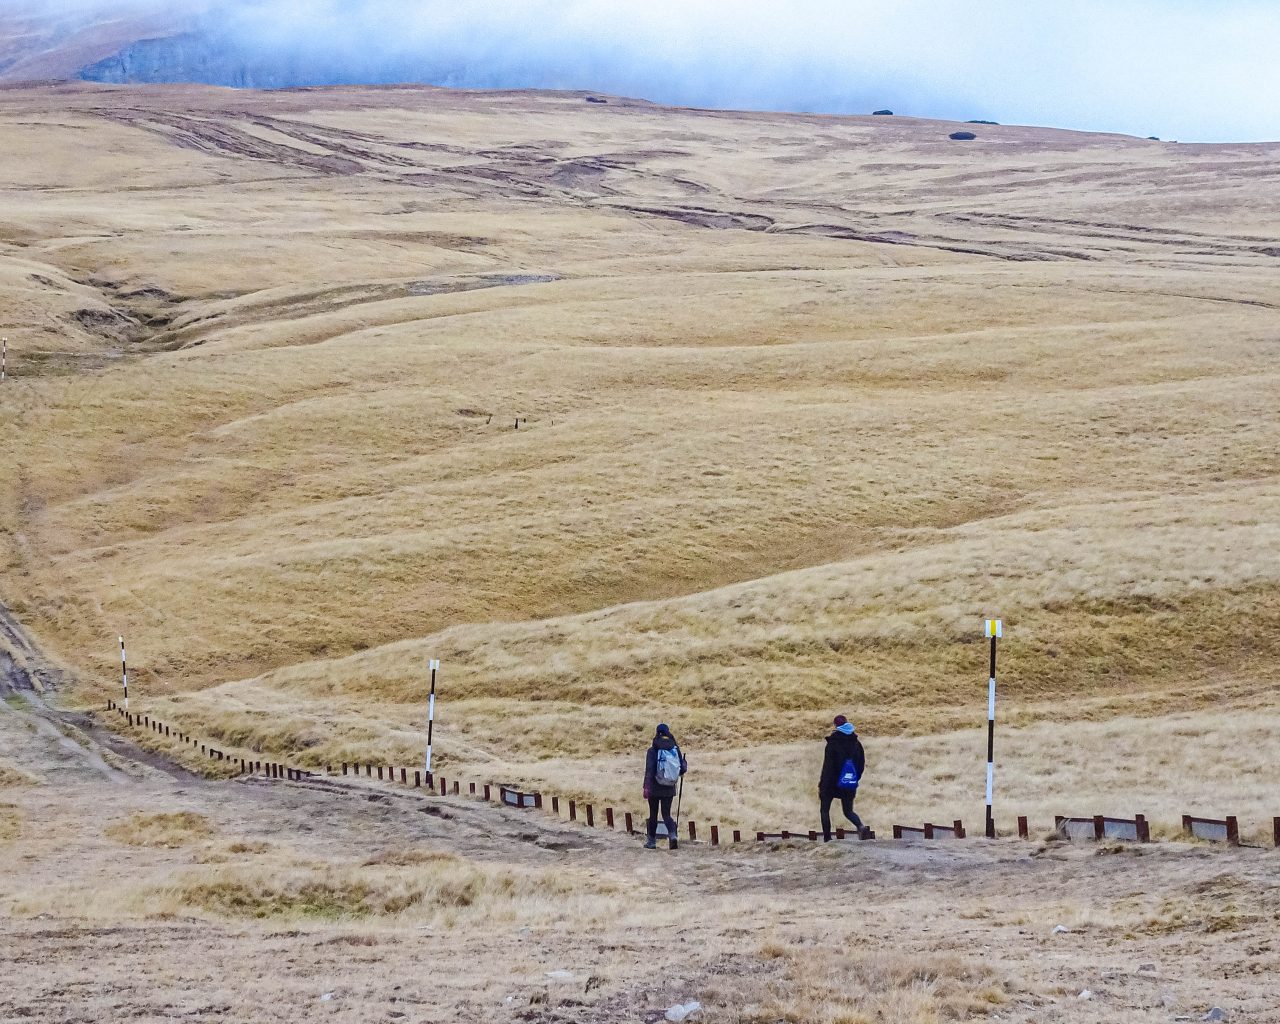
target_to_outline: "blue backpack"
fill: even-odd
[[[837,779],[837,790],[843,792],[851,792],[856,790],[860,780],[858,772],[851,758],[846,759]]]

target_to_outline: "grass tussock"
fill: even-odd
[[[39,784],[40,780],[32,774],[22,769],[0,760],[0,789],[24,787]]]
[[[260,840],[241,839],[222,844],[209,844],[196,855],[196,862],[203,864],[216,864],[240,861],[269,853],[273,850],[272,843]]]
[[[911,954],[889,951],[850,954],[845,948],[823,944],[795,944],[769,939],[762,947],[760,955],[782,969],[768,983],[755,1006],[729,1019],[745,1024],[876,1024],[892,1020],[896,1024],[931,1024],[986,1015],[1009,1000],[1005,986],[991,968],[956,956]]]
[[[362,865],[330,865],[292,867],[281,865],[222,866],[190,874],[162,895],[187,911],[194,910],[220,917],[276,920],[431,919],[441,915],[450,920],[507,912],[520,901],[539,902],[572,893],[571,884],[552,875],[473,863],[452,855],[442,854],[427,858],[394,857]]]
[[[196,812],[180,812],[151,814],[135,813],[125,820],[107,828],[106,833],[110,838],[130,846],[174,848],[184,846],[210,837],[214,831],[207,817]]]
[[[14,840],[21,834],[23,822],[23,815],[21,810],[14,805],[0,804],[0,842],[8,842]]]

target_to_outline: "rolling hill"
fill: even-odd
[[[978,631],[983,614],[1005,617],[1001,766],[1011,810],[1058,808],[1065,789],[1100,809],[1166,808],[1192,795],[1259,809],[1277,712],[1273,694],[1280,621],[1276,566],[1280,214],[1275,145],[1189,146],[1032,128],[979,126],[974,142],[951,142],[947,122],[696,111],[584,94],[340,88],[265,93],[66,84],[0,90],[0,306],[11,357],[0,408],[0,592],[6,605],[70,668],[84,702],[115,692],[118,633],[128,635],[136,699],[222,744],[325,760],[420,757],[426,659],[444,660],[438,741],[444,765],[618,800],[636,788],[636,756],[657,719],[674,724],[704,772],[689,800],[733,820],[807,813],[819,740],[835,712],[847,712],[874,746],[879,783],[865,794],[873,811],[972,812],[980,798],[986,671]]]

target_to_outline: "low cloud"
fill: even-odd
[[[276,59],[319,81],[387,81],[408,78],[462,86],[591,89],[686,105],[855,113],[886,106],[900,113],[962,119],[975,118],[1206,141],[1280,139],[1280,2],[1268,0],[1043,0],[878,0],[736,0],[243,0],[176,4],[211,33],[262,60]]]

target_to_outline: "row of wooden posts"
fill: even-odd
[[[119,713],[130,726],[143,728],[168,738],[177,738],[215,761],[229,761],[247,775],[262,774],[269,778],[296,781],[315,777],[315,773],[277,763],[234,757],[146,715],[127,712],[116,701],[108,701],[108,709]],[[1055,817],[1055,832],[1065,840],[1126,840],[1144,843],[1151,841],[1149,821],[1142,814],[1130,819],[1099,816],[1087,817]],[[427,790],[440,795],[463,795],[462,783],[419,769],[341,762],[340,776],[368,778]],[[1184,815],[1181,820],[1184,836],[1240,846],[1238,817],[1215,819]],[[491,783],[467,782],[465,794],[492,803],[495,788],[500,805],[521,808],[544,809],[544,794]],[[892,838],[902,840],[964,839],[968,835],[960,819],[948,824],[892,825]],[[564,801],[568,821],[597,827],[595,806],[570,799]],[[603,826],[614,831],[620,822],[627,835],[637,834],[634,814],[604,807]],[[747,831],[758,842],[799,839],[818,840],[818,831],[783,832]],[[707,831],[710,846],[722,846],[721,827],[712,824]],[[1029,839],[1030,827],[1028,816],[1018,816],[1018,837]],[[689,841],[699,841],[697,822],[691,819],[684,823]],[[734,829],[724,837],[724,843],[742,844],[744,830]],[[550,813],[560,817],[562,800],[559,796],[550,796]],[[836,839],[861,838],[855,830],[835,829]],[[1280,816],[1272,821],[1274,846],[1280,847]],[[325,772],[332,777],[338,774],[330,764]],[[665,836],[665,828],[659,824],[659,834]],[[876,838],[872,831],[865,838]]]
[[[117,702],[109,701],[107,706],[109,711],[115,711],[132,727],[142,728],[166,738],[174,738],[199,750],[200,754],[216,761],[230,763],[238,766],[242,774],[261,774],[269,777],[296,781],[306,778],[313,777],[314,773],[294,768],[275,762],[255,760],[234,756],[203,742],[148,715],[126,712]]]

